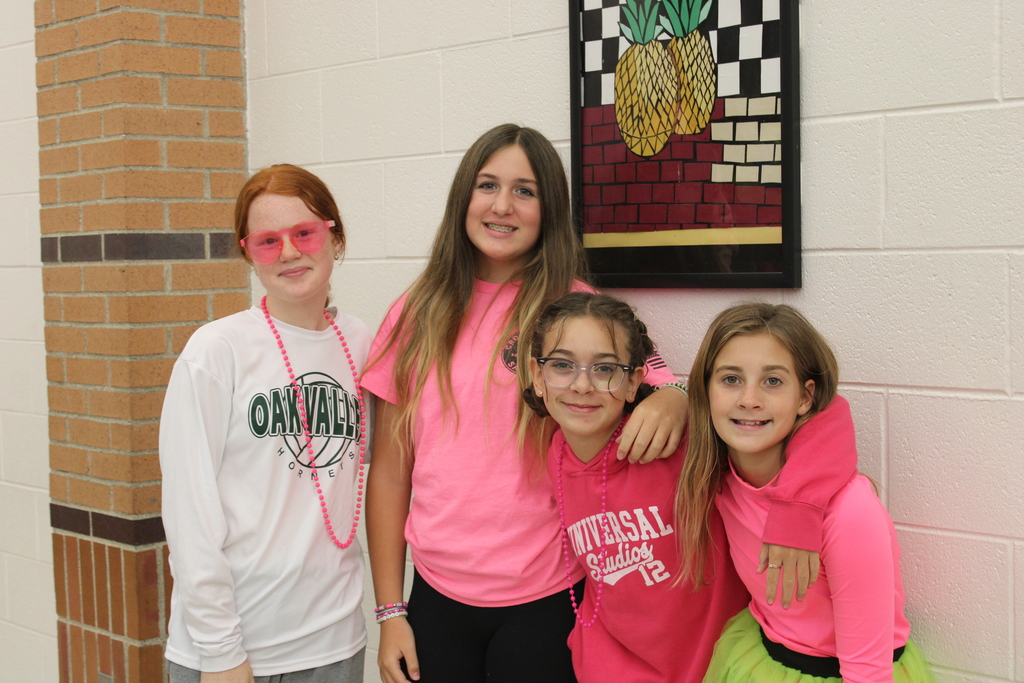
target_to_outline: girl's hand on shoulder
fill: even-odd
[[[789,609],[794,594],[798,601],[802,601],[807,591],[818,579],[820,567],[820,553],[777,545],[767,544],[762,545],[757,573],[766,572],[766,599],[769,606],[775,603],[781,568],[783,609]]]
[[[664,388],[656,391],[639,403],[634,409],[631,417],[623,429],[619,439],[618,459],[628,458],[631,463],[646,463],[658,458],[665,458],[671,455],[677,450],[683,435],[688,415],[688,399],[682,392],[672,388]]]
[[[251,667],[247,659],[245,662],[231,669],[218,672],[202,672],[200,676],[200,683],[254,683],[254,676]]]
[[[404,659],[409,676],[413,681],[419,680],[420,675],[413,631],[405,616],[389,619],[381,623],[380,641],[378,655],[378,665],[380,669],[382,683],[409,683],[402,670],[400,662]]]

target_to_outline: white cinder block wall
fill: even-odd
[[[842,362],[844,392],[856,413],[862,468],[880,483],[904,547],[903,571],[914,634],[943,681],[1024,681],[1024,219],[1024,0],[976,0],[968,13],[960,1],[841,3],[807,0],[802,3],[803,218],[804,288],[798,291],[635,290],[617,292],[637,305],[677,374],[685,374],[710,317],[734,300],[753,297],[799,305],[832,341]],[[328,180],[339,199],[352,241],[333,288],[340,305],[373,326],[422,266],[461,152],[483,131],[506,120],[534,126],[550,137],[568,159],[569,125],[567,8],[556,0],[441,0],[429,3],[248,0],[245,5],[251,168],[282,161],[304,164]],[[371,649],[366,681],[378,681]]]
[[[55,606],[49,514],[48,441],[43,309],[40,251],[34,29],[32,3],[25,0],[0,0],[0,133],[0,300],[0,447],[0,680],[48,683],[58,679]]]

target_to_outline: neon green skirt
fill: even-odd
[[[806,674],[786,666],[772,659],[762,643],[760,627],[747,608],[727,622],[722,635],[716,644],[711,662],[704,678],[704,683],[841,683],[842,679],[838,677],[825,678]],[[934,683],[934,677],[920,650],[909,640],[900,660],[893,664],[894,683]]]

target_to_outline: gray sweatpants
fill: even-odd
[[[364,666],[365,647],[349,659],[320,667],[289,673],[267,676],[255,676],[255,683],[362,683]],[[200,683],[200,672],[168,661],[168,669],[170,677],[170,683]]]

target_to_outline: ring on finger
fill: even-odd
[[[767,565],[769,569],[781,569],[783,565],[770,563]]]

